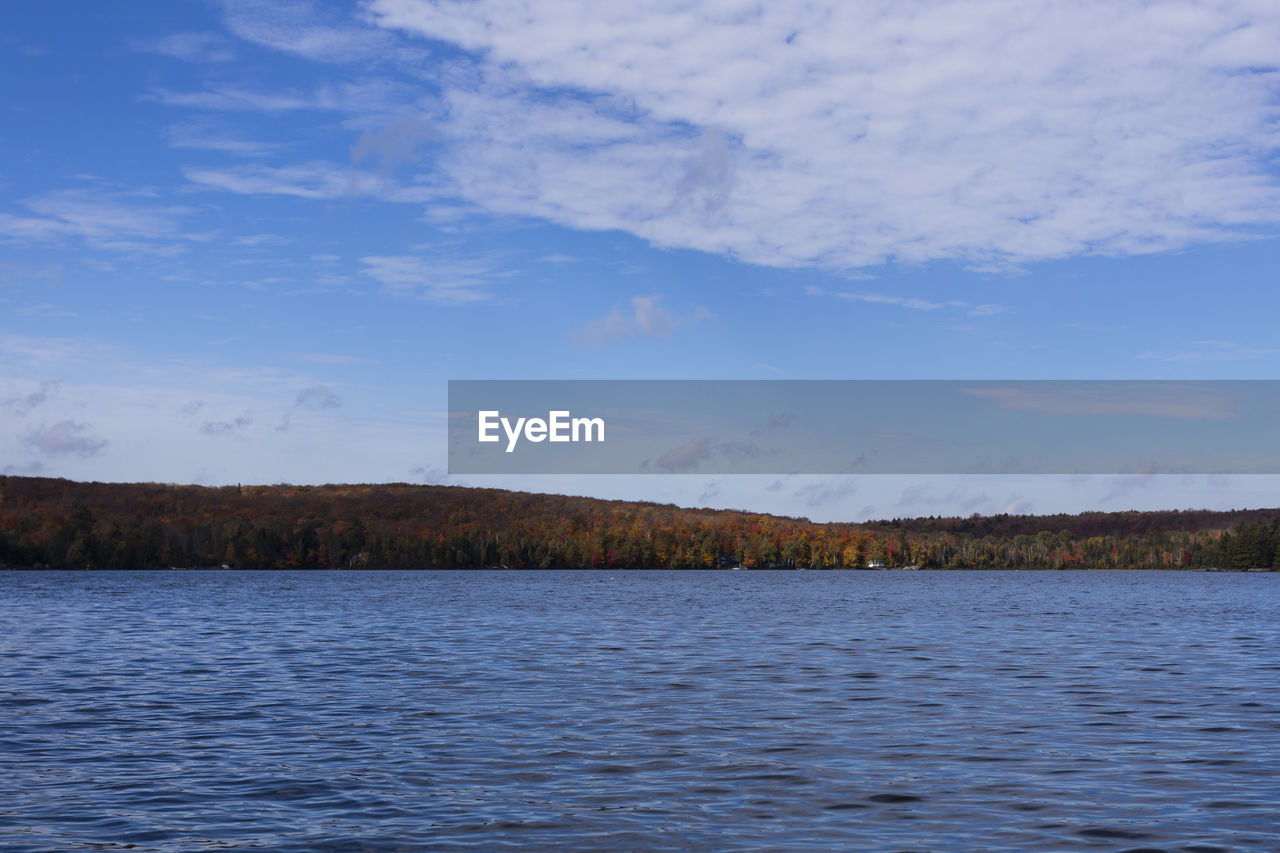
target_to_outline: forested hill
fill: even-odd
[[[268,486],[221,487],[83,483],[55,479],[0,476],[0,566],[54,568],[230,567],[235,568],[708,568],[739,565],[749,568],[862,568],[874,563],[889,568],[1231,568],[1280,567],[1280,510],[1089,513],[1079,515],[928,518],[847,524],[748,513],[460,487],[406,485]]]

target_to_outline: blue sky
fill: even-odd
[[[750,3],[252,2],[76,3],[53,0],[0,9],[0,72],[5,80],[0,169],[0,470],[80,479],[216,483],[372,481],[456,482],[790,512],[820,519],[950,513],[1280,504],[1276,478],[705,478],[449,478],[445,471],[445,389],[448,378],[1016,378],[1276,378],[1280,115],[1280,10],[1271,2],[1092,2]]]

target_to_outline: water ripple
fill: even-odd
[[[1280,848],[1272,807],[1280,792],[1280,697],[1279,576],[1184,573],[386,572],[4,573],[0,581],[0,848],[16,851],[145,850],[389,851],[418,850],[1114,850],[1196,852]]]

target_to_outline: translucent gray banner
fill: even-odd
[[[697,380],[454,380],[449,382],[449,473],[455,474],[998,474],[1280,473],[1280,381],[1228,380],[1207,381]]]

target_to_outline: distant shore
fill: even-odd
[[[476,488],[399,484],[219,487],[86,483],[58,479],[0,476],[0,568],[57,569],[602,569],[961,570],[984,569],[1144,569],[1223,571],[1272,571],[1280,569],[1280,509],[1218,511],[1196,510],[1037,516],[1003,515],[829,523],[755,513]]]

